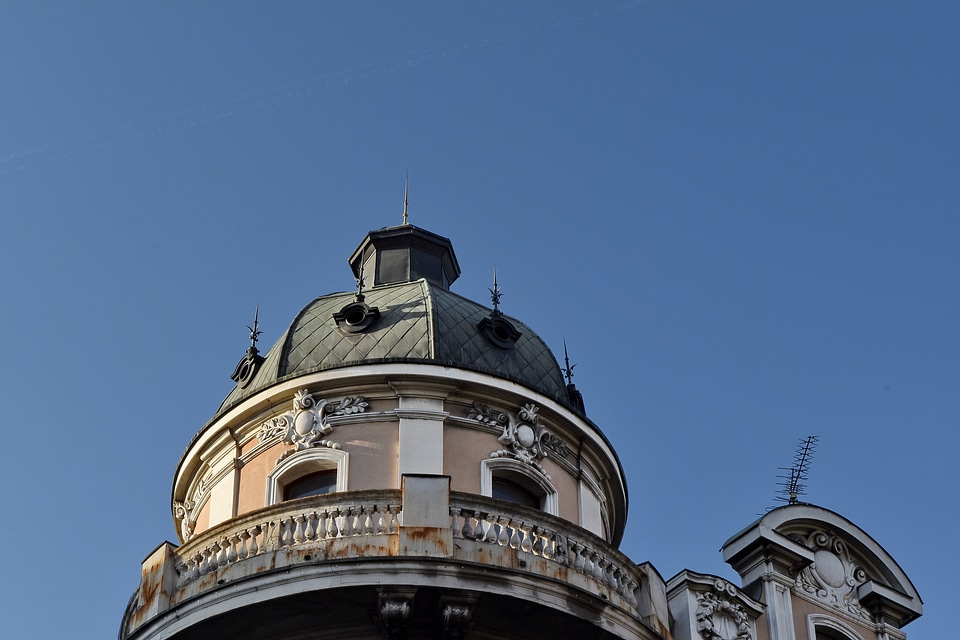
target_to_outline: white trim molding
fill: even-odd
[[[507,478],[521,476],[525,484],[534,484],[539,490],[542,503],[542,511],[552,515],[558,515],[559,507],[558,492],[547,477],[530,465],[512,458],[489,458],[481,461],[481,495],[492,498],[493,480],[494,475]]]
[[[863,636],[858,633],[849,625],[836,618],[821,614],[809,614],[807,617],[807,627],[809,640],[817,640],[817,629],[828,629],[840,634],[850,640],[864,640]]]
[[[337,469],[336,492],[346,491],[348,487],[348,473],[349,453],[338,449],[322,448],[311,448],[293,454],[281,460],[267,478],[266,497],[266,505],[272,505],[283,501],[283,488],[291,482],[311,473],[324,470]]]

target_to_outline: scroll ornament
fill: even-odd
[[[873,617],[859,602],[858,587],[868,579],[867,574],[851,555],[845,543],[836,536],[820,531],[813,531],[803,538],[798,537],[801,542],[814,551],[814,562],[800,571],[796,579],[796,588],[830,605],[869,621]]]
[[[550,449],[562,457],[566,457],[568,450],[559,438],[549,433],[545,427],[539,423],[538,408],[534,403],[524,404],[516,414],[499,412],[476,400],[466,414],[469,419],[500,428],[502,432],[497,441],[510,448],[492,452],[490,457],[511,457],[534,467],[549,479],[549,475],[537,461],[547,456],[546,450]]]
[[[258,440],[262,443],[281,436],[285,443],[293,445],[283,456],[313,447],[327,447],[340,450],[341,445],[323,438],[334,429],[326,420],[331,416],[341,416],[365,412],[368,404],[363,397],[349,397],[337,402],[330,402],[324,399],[315,399],[305,388],[296,392],[293,401],[293,410],[261,424]]]
[[[179,522],[180,533],[181,537],[184,542],[189,541],[193,534],[196,522],[191,513],[194,507],[194,502],[187,500],[183,502],[173,501],[172,508],[174,519]]]

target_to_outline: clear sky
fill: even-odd
[[[6,2],[0,9],[0,252],[2,449],[4,580],[0,581],[0,638],[113,638],[145,556],[174,533],[169,488],[180,453],[233,385],[228,377],[248,345],[247,328],[258,302],[264,343],[270,346],[311,298],[354,286],[345,260],[368,230],[400,223],[405,172],[410,171],[410,222],[452,239],[464,274],[454,291],[484,301],[496,265],[504,312],[528,323],[561,355],[565,338],[589,415],[617,446],[628,475],[631,513],[623,550],[636,561],[651,561],[666,578],[685,568],[736,579],[717,552],[723,542],[775,503],[778,467],[790,466],[796,442],[811,433],[820,437],[806,499],[852,519],[894,555],[924,597],[926,616],[906,628],[912,638],[953,638],[959,519],[954,475],[960,450],[960,211],[960,6],[955,2],[552,2],[390,3]]]

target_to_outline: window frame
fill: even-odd
[[[541,502],[540,510],[551,515],[558,516],[559,506],[558,492],[547,477],[529,465],[519,461],[508,458],[489,458],[481,462],[480,494],[487,497],[493,497],[493,478],[496,476],[515,483],[531,491],[540,498]]]
[[[266,497],[266,505],[270,506],[284,501],[284,490],[287,484],[315,472],[335,469],[337,473],[336,485],[333,492],[347,491],[348,479],[349,456],[345,451],[326,448],[312,448],[294,454],[280,461],[267,478]]]
[[[807,616],[808,640],[816,640],[823,637],[833,638],[839,636],[847,640],[865,640],[863,636],[847,624],[836,618],[827,615],[819,614],[810,614]],[[821,631],[829,632],[828,636],[819,635]]]

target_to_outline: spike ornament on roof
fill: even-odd
[[[502,292],[498,285],[496,267],[494,267],[494,271],[493,288],[488,289],[491,295],[491,299],[493,306],[493,311],[495,314],[499,314],[499,304],[502,296]]]
[[[262,331],[259,330],[259,304],[257,304],[253,326],[247,326],[250,333],[251,344],[246,353],[237,365],[234,372],[230,377],[242,388],[246,388],[250,383],[266,358],[259,354],[256,344]]]

